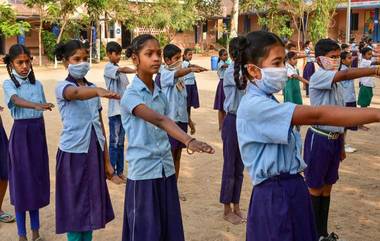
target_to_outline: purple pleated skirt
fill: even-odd
[[[315,66],[314,62],[307,62],[307,63],[304,68],[303,74],[303,78],[307,79],[305,80],[310,80],[310,78],[315,72]]]
[[[8,145],[8,139],[5,131],[3,126],[0,121],[0,180],[8,180],[8,162],[9,158]]]
[[[313,211],[309,193],[302,176],[298,174],[294,175],[285,174],[269,179],[253,188],[248,214],[247,231],[246,241],[318,241]]]
[[[59,148],[57,153],[56,176],[56,233],[59,234],[67,232],[84,232],[104,228],[107,223],[114,219],[114,214],[106,181],[103,153],[97,139],[94,129],[92,129],[90,145],[87,153],[70,153],[62,151]]]
[[[186,148],[186,145],[174,138],[169,135],[168,134],[170,145],[171,143],[171,149],[173,150],[177,149]],[[188,130],[188,123],[178,122],[175,123],[178,125],[186,134]]]
[[[220,80],[217,87],[215,99],[214,104],[214,108],[215,110],[224,111],[224,105],[225,95],[223,85],[223,79],[220,79]]]
[[[196,83],[193,85],[186,85],[187,95],[187,106],[195,108],[195,109],[200,107],[199,96],[198,88]]]
[[[48,205],[50,201],[50,189],[49,166],[49,161],[44,121],[43,117],[42,118],[30,119],[15,120],[11,131],[9,143],[9,187],[11,204],[15,206],[16,212],[21,212],[29,210],[36,210]]]
[[[141,180],[136,181],[128,179],[126,187],[123,229],[122,241],[184,241],[184,235],[179,198],[175,174],[171,176],[157,179]]]

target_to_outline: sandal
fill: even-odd
[[[8,213],[3,212],[0,216],[0,222],[7,223],[11,223],[15,221],[15,217],[12,215]]]

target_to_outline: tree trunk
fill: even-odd
[[[67,17],[64,17],[64,20],[62,25],[60,29],[60,32],[57,38],[56,43],[59,44],[59,42],[60,42],[63,35],[64,29],[67,24],[68,20]],[[56,57],[55,55],[54,64],[54,68],[57,68],[58,66],[58,62]]]
[[[39,35],[39,66],[42,66],[42,32],[43,24],[43,20],[42,16],[43,12],[42,7],[40,10],[40,18]]]
[[[239,8],[239,0],[233,0],[233,6],[231,14],[231,27],[230,38],[237,37],[238,35],[238,26]]]
[[[68,21],[67,17],[64,17],[64,20],[62,25],[60,31],[59,35],[58,35],[56,43],[58,44],[61,40],[63,33]]]

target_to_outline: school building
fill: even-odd
[[[206,49],[212,49],[217,46],[217,42],[225,36],[225,30],[229,27],[230,21],[230,15],[232,8],[232,1],[228,0],[222,0],[222,13],[218,16],[213,17],[202,23],[197,24],[191,31],[178,31],[172,40],[182,48],[200,46]],[[369,0],[363,1],[355,0],[351,0],[351,34],[358,41],[364,36],[369,36],[376,41],[380,42],[379,19],[380,0]],[[33,28],[23,36],[5,38],[0,35],[0,54],[4,54],[11,45],[22,41],[28,47],[29,47],[34,55],[38,55],[38,40],[39,14],[37,10],[28,8],[23,4],[23,0],[0,0],[11,4],[17,12],[17,18],[29,22]],[[110,41],[117,41],[125,48],[130,45],[133,37],[145,33],[157,34],[159,31],[148,28],[141,28],[129,29],[120,22],[114,21],[105,21],[104,19],[100,21],[99,33],[95,35],[105,44]],[[329,33],[330,37],[344,41],[346,33],[346,25],[347,3],[338,4],[336,14]],[[244,13],[239,16],[238,32],[241,34],[260,29],[257,16],[253,13]],[[83,31],[84,38],[90,36],[89,31]],[[44,29],[51,29],[51,26],[45,25]],[[294,41],[297,36],[293,36]]]
[[[355,37],[356,41],[360,41],[363,36],[367,36],[371,38],[376,42],[380,42],[379,22],[379,18],[380,0],[369,0],[363,1],[355,0],[351,0],[351,23],[350,27],[351,31],[351,36]],[[331,36],[338,39],[338,38],[344,41],[346,36],[347,8],[348,3],[343,3],[338,5],[337,9],[337,13],[334,18],[334,22],[331,30],[330,31]]]

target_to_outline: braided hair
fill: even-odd
[[[8,55],[7,53],[3,59],[3,60],[6,65],[7,71],[13,83],[15,84],[16,88],[19,88],[21,85],[12,72],[12,64],[15,59],[20,55],[22,54],[26,54],[30,59],[31,62],[34,58],[32,57],[29,49],[23,45],[21,44],[15,44],[10,47]],[[31,84],[35,84],[36,81],[35,76],[32,65],[30,67],[31,71],[27,77],[29,81]]]
[[[243,89],[247,86],[249,75],[246,64],[250,63],[258,66],[264,57],[268,56],[269,52],[272,47],[276,45],[280,45],[284,47],[284,44],[280,38],[275,34],[270,32],[264,31],[255,31],[250,33],[245,37],[240,37],[238,48],[237,56],[235,60],[235,64],[234,75],[236,85],[239,89]],[[240,78],[240,76],[240,70],[242,74]]]

